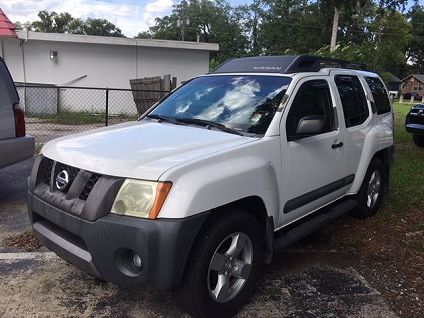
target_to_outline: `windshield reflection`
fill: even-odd
[[[178,118],[190,118],[210,121],[221,124],[241,132],[256,134],[264,134],[270,123],[286,91],[291,79],[286,77],[277,76],[231,75],[209,76],[196,78],[180,88],[167,98],[153,110],[152,114]]]

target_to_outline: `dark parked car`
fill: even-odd
[[[406,118],[405,126],[407,131],[413,134],[413,139],[416,145],[421,146],[419,147],[424,147],[424,104],[419,104],[412,107]]]
[[[407,93],[403,94],[404,98],[404,99],[408,100],[411,99],[412,95],[414,98],[414,100],[418,101],[422,100],[423,97],[420,94],[416,93]]]

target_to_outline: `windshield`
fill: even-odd
[[[261,134],[265,133],[289,85],[291,78],[278,76],[234,75],[223,75],[221,76],[208,76],[196,78],[177,90],[157,106],[149,115],[165,116],[171,119],[194,119],[198,122],[202,120],[218,124],[242,133]]]

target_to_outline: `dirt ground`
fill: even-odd
[[[424,221],[424,212],[420,209],[402,216],[394,216],[383,223],[379,220],[370,220],[366,222],[347,218],[338,221],[322,230],[328,238],[327,246],[332,246],[339,251],[342,261],[354,267],[379,291],[388,302],[393,311],[398,315],[405,318],[414,317],[419,318],[424,316],[424,229],[422,225]]]

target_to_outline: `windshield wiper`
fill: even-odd
[[[218,123],[202,119],[194,118],[175,118],[177,121],[189,124],[194,124],[199,125],[205,127],[209,129],[212,127],[228,133],[236,134],[237,135],[244,136],[244,134],[234,129],[225,126],[225,125]]]
[[[146,118],[153,119],[159,120],[157,121],[159,122],[163,122],[161,121],[168,122],[169,122],[176,125],[181,125],[181,123],[177,120],[174,118],[166,116],[155,114],[150,114],[146,116]]]

